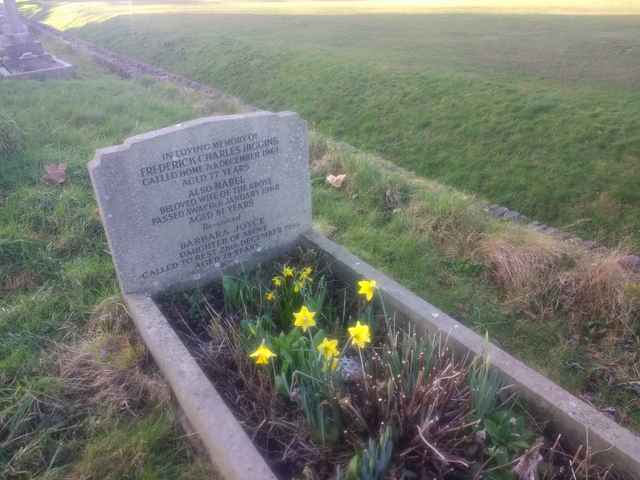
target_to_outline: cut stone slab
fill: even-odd
[[[307,124],[294,113],[257,112],[246,114],[203,118],[130,138],[121,145],[99,150],[89,165],[89,171],[119,279],[123,292],[153,294],[166,290],[187,288],[201,285],[221,276],[223,270],[266,261],[288,250],[311,225],[311,205]]]

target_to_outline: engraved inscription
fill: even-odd
[[[308,143],[305,123],[294,113],[255,112],[240,115],[204,118],[130,138],[124,144],[98,151],[89,168],[118,275],[124,291],[156,293],[168,288],[198,285],[220,276],[227,266],[241,262],[247,266],[273,257],[277,251],[292,244],[305,231],[311,227],[311,206],[308,164]]]

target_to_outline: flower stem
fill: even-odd
[[[368,395],[369,390],[368,386],[368,382],[363,359],[362,352],[361,348],[358,347],[358,351],[360,359],[363,376],[365,388],[365,390]]]

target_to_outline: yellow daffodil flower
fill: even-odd
[[[293,288],[295,293],[299,293],[303,287],[304,286],[303,282],[297,281],[293,283],[295,284],[294,285]]]
[[[275,295],[273,291],[270,291],[265,294],[265,299],[270,302],[273,302],[275,299]]]
[[[294,314],[294,326],[301,328],[304,333],[310,328],[316,325],[315,317],[316,313],[309,310],[306,306],[302,306],[300,310]]]
[[[321,353],[326,360],[330,360],[335,357],[339,356],[338,345],[338,339],[330,339],[326,336],[321,343],[317,346],[317,350]]]
[[[361,324],[360,321],[357,321],[356,325],[348,328],[349,335],[353,343],[360,349],[365,348],[366,344],[371,342],[371,334],[369,326],[365,324]]]
[[[273,276],[272,282],[275,287],[280,287],[282,284],[283,280],[281,277],[277,276],[275,276],[274,278]]]
[[[371,301],[374,295],[374,292],[378,283],[374,280],[362,280],[358,282],[359,289],[358,293],[365,297],[367,301]]]
[[[283,274],[285,278],[294,276],[295,272],[294,268],[291,267],[287,265],[286,264],[283,268],[282,273]]]
[[[312,267],[306,267],[300,272],[299,277],[301,281],[305,282],[309,280],[310,280],[313,269]]]
[[[255,359],[255,363],[258,365],[267,365],[271,357],[275,357],[277,355],[271,351],[265,344],[265,340],[263,339],[261,344],[254,352],[250,354],[250,357]]]

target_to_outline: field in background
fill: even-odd
[[[640,93],[640,15],[572,16],[578,3],[595,11],[605,4],[596,2],[564,2],[566,15],[424,14],[426,2],[412,14],[363,14],[383,7],[393,12],[402,8],[393,2],[364,2],[158,2],[72,2],[24,3],[40,10],[35,16],[57,27],[66,28],[101,45],[217,86],[264,108],[297,110],[327,135],[380,154],[415,173],[478,194],[547,223],[568,228],[585,237],[614,244],[627,239],[640,250]],[[610,14],[638,7],[629,2],[609,2]],[[531,8],[532,2],[510,2],[509,13],[516,5]],[[447,8],[465,8],[471,3],[449,2]],[[321,8],[323,15],[302,8]],[[289,15],[266,15],[265,10]]]
[[[277,15],[343,15],[366,14],[409,14],[460,13],[590,15],[623,15],[640,14],[640,6],[632,0],[514,0],[359,0],[195,0],[186,1],[166,0],[134,0],[130,1],[84,0],[64,1],[52,0],[22,0],[31,13],[43,9],[49,11],[48,19],[56,28],[65,29],[78,27],[90,23],[101,22],[120,15],[139,14],[244,14]]]

